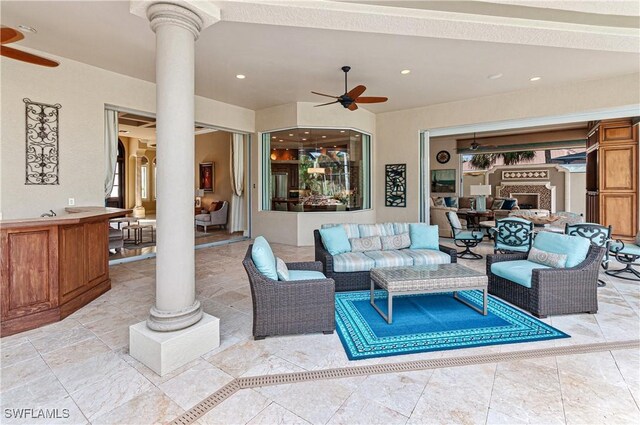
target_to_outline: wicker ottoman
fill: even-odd
[[[371,286],[370,293],[370,303],[388,323],[392,324],[393,306],[393,296],[398,295],[432,293],[437,292],[453,292],[454,298],[484,315],[487,315],[487,294],[488,278],[484,273],[476,271],[456,263],[451,264],[445,264],[421,266],[403,267],[375,268],[370,271]],[[458,291],[476,289],[483,290],[483,308],[480,309],[457,296]],[[376,284],[388,293],[388,315],[384,314],[375,303],[374,291]]]

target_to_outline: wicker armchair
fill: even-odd
[[[495,295],[542,318],[552,315],[589,312],[596,313],[598,309],[597,299],[598,271],[605,252],[604,248],[591,246],[584,261],[575,267],[569,268],[541,269],[534,269],[531,282],[531,289],[495,275],[491,271],[491,265],[498,262],[521,260],[527,259],[528,253],[502,254],[487,255],[486,270],[488,278],[488,289],[490,294]]]
[[[253,245],[249,245],[243,264],[249,278],[253,304],[253,335],[256,340],[263,339],[268,336],[322,332],[330,335],[335,329],[335,292],[333,279],[293,281],[277,281],[268,278],[258,271],[252,259],[251,254]],[[302,262],[298,263],[287,263],[287,267],[291,270],[305,270],[322,271],[322,264],[318,262]]]
[[[334,272],[333,257],[325,248],[318,230],[314,230],[315,259],[322,264],[324,274],[335,281],[335,290],[338,292],[364,290],[370,290],[370,271],[346,272]],[[456,263],[457,259],[456,250],[443,245],[439,245],[439,250],[451,257],[451,263]]]

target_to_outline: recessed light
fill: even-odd
[[[328,136],[324,135],[320,137],[325,138]]]
[[[340,133],[345,133],[345,130],[340,130]]]
[[[309,131],[305,131],[304,134],[310,134],[310,132]]]
[[[302,138],[302,141],[306,141],[307,139],[306,138]]]
[[[487,77],[487,78],[491,80],[495,80],[500,78],[504,76],[503,75],[502,73],[495,73],[497,74],[492,74]]]
[[[357,134],[356,133],[355,137],[359,137],[361,135]]]
[[[19,28],[24,31],[26,31],[32,33],[37,33],[37,30],[34,28],[30,26],[24,25],[18,25],[18,29]]]
[[[406,75],[411,73],[411,70],[407,69],[405,69],[401,71],[402,76],[403,75]]]
[[[294,135],[291,133],[289,133],[289,136],[291,137]]]
[[[535,77],[531,77],[530,80],[532,82],[533,82],[541,80],[542,77],[538,76],[533,76]]]
[[[290,150],[288,149],[290,148],[286,148],[286,151]]]
[[[332,147],[337,148],[337,146],[335,145]]]
[[[276,136],[272,136],[272,139],[276,139]]]
[[[238,79],[245,79],[246,77],[245,75],[241,74],[237,74],[236,77]]]
[[[279,139],[280,142],[283,142],[283,139]]]

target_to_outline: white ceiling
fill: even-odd
[[[479,41],[370,32],[222,21],[204,30],[196,45],[196,94],[255,110],[299,100],[324,103],[324,98],[310,94],[311,90],[340,95],[344,90],[341,66],[350,64],[349,87],[364,83],[369,88],[364,95],[390,97],[386,104],[365,106],[376,113],[484,96],[536,87],[557,85],[580,80],[598,79],[640,72],[639,50],[628,52],[628,28],[624,29],[626,47],[613,51],[591,50],[584,41],[584,48],[550,47],[546,41],[529,44]],[[37,28],[38,34],[26,34],[25,39],[11,47],[24,46],[153,82],[155,37],[146,21],[130,13],[128,1],[57,2],[11,2],[1,1],[2,25],[14,26],[21,24]],[[490,81],[486,76],[502,72],[503,78]],[[542,80],[534,83],[528,81],[531,76],[543,76]],[[246,74],[246,80],[236,80],[235,74]],[[404,76],[399,73],[403,69],[411,69],[411,74]],[[592,36],[589,28],[583,27],[584,34]],[[377,6],[363,5],[371,9]]]

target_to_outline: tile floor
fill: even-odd
[[[569,339],[458,350],[349,362],[336,334],[281,337],[257,341],[251,340],[251,300],[247,278],[241,262],[249,242],[242,242],[196,251],[197,294],[206,312],[221,318],[221,346],[162,378],[128,355],[128,326],[144,319],[154,299],[155,258],[111,267],[112,290],[59,323],[1,339],[0,423],[47,423],[144,424],[168,422],[236,377],[401,361],[595,342],[639,339],[640,284],[602,275],[609,285],[599,289],[599,313],[551,317],[545,321],[573,336]],[[293,424],[560,423],[640,423],[640,353],[636,350],[615,351],[422,371],[309,382],[241,390],[199,420],[198,424]],[[312,260],[314,249],[274,245],[275,253],[288,261]],[[58,409],[60,418],[23,420],[15,418],[16,408]],[[484,261],[461,261],[471,267],[484,269]],[[480,247],[483,253],[491,251],[487,243]]]

